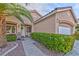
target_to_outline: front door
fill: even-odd
[[[26,35],[29,36],[31,32],[31,26],[27,26],[26,29]]]
[[[22,26],[21,31],[21,37],[25,37],[26,33],[25,32],[25,28],[26,27]]]

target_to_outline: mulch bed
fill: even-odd
[[[34,45],[38,48],[44,53],[48,56],[63,56],[64,54],[65,53],[60,53],[55,51],[51,51],[49,50],[44,46],[38,42],[37,43],[36,41]]]
[[[0,48],[0,55],[1,55],[13,47],[18,43],[15,42],[7,42],[7,46],[2,48]]]

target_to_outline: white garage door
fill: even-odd
[[[71,29],[67,27],[62,26],[64,27],[60,26],[59,29],[59,34],[62,34],[71,35]]]

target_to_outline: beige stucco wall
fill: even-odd
[[[55,33],[55,15],[52,15],[48,17],[39,22],[35,24],[34,25],[34,31],[37,32],[44,32],[51,33]]]
[[[74,18],[71,12],[71,10],[66,10],[64,11],[56,12],[56,13],[43,19],[42,21],[38,22],[35,24],[34,25],[34,31],[37,32],[44,32],[53,33],[57,33],[58,35],[59,31],[59,26],[63,26],[68,27],[71,29],[71,33],[73,34],[75,30],[75,27],[76,23]],[[39,18],[39,20],[40,20],[40,19]]]
[[[67,11],[63,11],[56,13],[58,17],[58,20],[64,20],[74,23],[72,24],[76,23],[73,21],[75,21],[72,15],[70,10],[65,10]],[[65,15],[62,15],[63,14]]]
[[[58,30],[59,30],[59,26],[65,26],[71,28],[72,29],[72,33],[74,33],[75,30],[74,29],[75,29],[75,26],[76,24],[70,10],[69,10],[57,12],[58,13],[52,14],[51,15],[43,19],[42,21],[33,24],[33,23],[32,23],[28,20],[28,18],[25,17],[23,17],[23,20],[24,20],[25,24],[32,25],[32,32],[47,32],[47,33],[58,33]],[[21,32],[21,22],[16,18],[17,17],[9,16],[6,18],[6,21],[10,21],[13,22],[17,24],[17,32]],[[35,21],[35,20],[41,20],[39,19],[41,16],[37,12],[31,12],[31,15],[32,15],[33,19]],[[25,26],[23,30],[23,34],[25,34],[27,29]],[[62,14],[66,13],[68,16],[64,16]],[[63,21],[64,21],[64,22]],[[62,22],[63,22],[63,23]]]
[[[33,10],[32,12],[31,10],[31,14],[34,22],[35,21],[38,20],[41,16],[37,11]]]
[[[65,10],[67,11],[64,11],[56,13],[57,18],[56,21],[56,33],[59,33],[59,26],[63,26],[71,28],[71,33],[73,34],[75,30],[75,26],[76,24],[75,19],[74,19],[72,14],[70,10]],[[65,16],[62,15],[63,13],[64,15]],[[67,15],[66,16],[66,14],[67,14]]]
[[[21,29],[21,22],[15,17],[11,16],[7,16],[6,21],[7,22],[12,22],[17,24],[16,27],[17,25],[17,29],[18,31],[16,32],[20,32],[21,31],[20,27]]]
[[[21,33],[22,36],[25,36],[27,34],[26,31],[27,30],[26,26],[23,26],[23,29],[21,29],[21,23],[22,25],[21,21],[19,21],[16,17],[12,16],[7,16],[6,21],[7,22],[11,23],[15,23],[17,27],[16,28],[16,34]],[[31,24],[29,20],[28,19],[24,17],[24,19],[23,19],[26,24]]]
[[[19,31],[22,35],[27,35],[27,31],[26,33],[27,29],[27,26],[24,26],[22,31],[21,26],[22,23],[15,17],[13,16],[7,16],[6,21],[7,22],[11,23],[9,22],[14,23],[15,23],[17,28],[16,31],[16,35]],[[34,21],[40,18],[42,16],[38,13],[36,13],[38,12],[34,10],[32,11],[31,12],[31,13],[33,20]],[[22,17],[25,24],[28,25],[32,26],[32,32],[34,32],[34,30],[33,23],[26,17]]]

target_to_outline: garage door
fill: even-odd
[[[71,29],[67,27],[62,27],[61,25],[59,28],[59,34],[62,34],[71,35]]]

